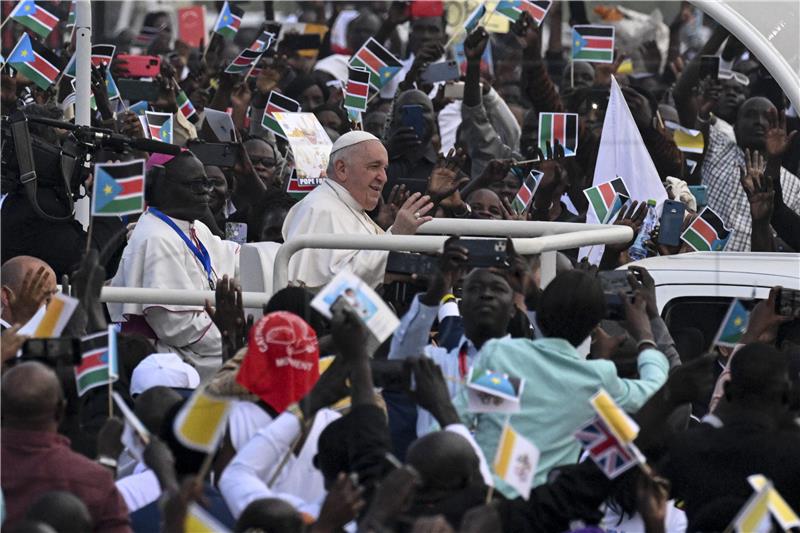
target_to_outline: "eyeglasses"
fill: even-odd
[[[273,158],[262,158],[260,159],[251,157],[251,162],[254,166],[260,164],[264,167],[269,168],[274,168],[278,162]]]

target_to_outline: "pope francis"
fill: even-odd
[[[291,209],[285,220],[282,231],[284,240],[288,241],[299,235],[314,233],[353,234],[383,234],[383,230],[367,214],[378,205],[383,188],[387,181],[388,154],[381,141],[372,134],[361,131],[352,131],[340,136],[332,146],[326,180]],[[292,257],[289,267],[289,280],[314,289],[323,286],[341,271],[347,270],[357,275],[374,288],[383,281],[388,251],[356,250],[302,249]],[[433,218],[426,215],[433,207],[429,197],[415,193],[409,197],[397,213],[395,221],[386,233],[402,235],[414,234],[419,226]]]

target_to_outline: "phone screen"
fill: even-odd
[[[414,129],[418,137],[421,139],[425,138],[426,129],[422,106],[414,104],[415,105],[404,105],[401,109],[402,122],[405,127],[410,127]]]

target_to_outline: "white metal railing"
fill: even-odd
[[[511,236],[517,253],[525,255],[542,254],[542,281],[544,286],[555,274],[555,255],[546,252],[592,245],[628,242],[634,237],[631,227],[572,223],[436,219],[420,227],[420,233],[441,233],[445,235],[356,235],[312,234],[302,235],[283,244],[278,250],[273,267],[273,291],[279,290],[288,284],[288,268],[290,259],[297,251],[307,248],[331,249],[400,251],[434,253],[441,251],[444,242],[453,234],[465,236]],[[207,301],[214,303],[215,293],[209,290],[154,289],[125,287],[103,287],[100,298],[101,302],[201,306]],[[259,308],[268,301],[272,294],[259,292],[243,292],[243,304],[245,308]]]
[[[273,287],[276,291],[288,284],[288,265],[293,254],[302,249],[311,248],[358,250],[408,251],[432,253],[439,252],[449,236],[413,235],[409,236],[387,235],[346,235],[324,234],[306,234],[285,242],[279,249],[274,261]],[[527,255],[591,245],[629,242],[633,237],[633,230],[627,226],[595,225],[601,228],[592,228],[591,225],[579,224],[584,227],[578,231],[572,230],[568,233],[529,238],[513,238],[514,248],[520,254]],[[476,235],[470,228],[470,232],[462,231],[460,235]],[[527,224],[524,222],[510,222],[512,223]],[[487,234],[497,235],[496,231]],[[488,222],[486,221],[468,221],[472,222]]]

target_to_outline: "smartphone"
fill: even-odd
[[[159,90],[158,85],[150,81],[145,81],[137,79],[121,78],[116,82],[122,98],[134,102],[142,101],[153,102],[158,101]]]
[[[285,51],[294,52],[302,50],[319,50],[321,46],[321,38],[319,34],[312,33],[310,34],[304,34],[290,33],[284,35],[280,43],[280,47],[281,51]]]
[[[703,185],[689,185],[689,189],[695,198],[696,199],[697,207],[698,212],[707,205],[707,186]]]
[[[421,105],[413,104],[411,105],[405,105],[401,107],[401,117],[403,126],[413,128],[420,139],[425,138],[426,128],[426,124],[423,115],[423,108]]]
[[[446,83],[444,90],[444,97],[450,99],[456,99],[461,100],[464,96],[464,82],[456,82],[454,83]]]
[[[405,360],[370,360],[370,367],[374,386],[388,390],[405,391],[409,389],[411,375],[410,370],[405,364]]]
[[[775,303],[775,312],[780,315],[796,318],[800,318],[800,291],[794,289],[782,288],[777,297]]]
[[[460,75],[460,71],[457,62],[454,60],[449,60],[430,64],[422,73],[421,76],[422,81],[430,83],[455,80],[459,79]]]
[[[77,366],[81,364],[82,357],[81,352],[80,339],[76,338],[62,337],[57,338],[34,338],[26,340],[22,346],[20,360],[36,360],[53,367],[57,366],[59,362],[69,366]]]
[[[225,229],[225,240],[235,242],[241,245],[247,242],[247,223],[226,222]]]
[[[117,54],[115,64],[115,72],[118,77],[129,78],[146,78],[144,77],[154,78],[160,74],[160,68],[161,58],[157,56],[141,56],[137,55]]]
[[[660,228],[658,238],[658,244],[669,246],[676,246],[680,244],[680,237],[685,211],[685,207],[682,202],[673,200],[666,200],[663,205],[662,213],[660,221]]]
[[[213,143],[202,141],[192,140],[187,143],[188,149],[205,165],[216,166],[226,168],[235,166],[241,145],[231,142]]]
[[[419,277],[423,278],[432,276],[436,272],[437,266],[437,259],[433,256],[422,254],[390,251],[388,256],[386,270],[388,272],[402,274],[415,274]]]
[[[719,77],[720,61],[720,56],[708,55],[703,55],[700,59],[700,71],[699,76],[701,81],[702,80],[708,77],[716,81]]]
[[[477,268],[507,268],[511,265],[508,260],[507,247],[506,239],[463,239],[459,239],[459,244],[468,250],[468,265]]]
[[[630,271],[626,270],[615,270],[611,271],[602,271],[597,274],[604,294],[606,305],[606,319],[611,320],[620,320],[624,319],[624,302],[619,293],[622,291],[627,297],[632,294],[632,289],[627,277]]]

